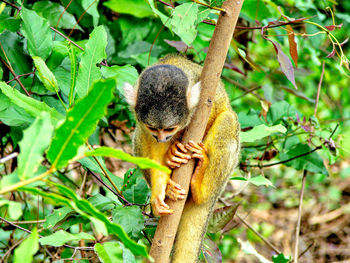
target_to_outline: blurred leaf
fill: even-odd
[[[91,235],[87,233],[83,232],[81,232],[76,234],[72,234],[67,232],[63,230],[60,230],[50,235],[40,238],[39,241],[41,245],[47,245],[54,246],[56,247],[61,246],[68,242],[72,241],[87,240],[95,240],[95,238]]]
[[[272,134],[278,132],[285,133],[287,130],[284,126],[280,124],[273,126],[269,127],[263,124],[256,126],[253,129],[246,132],[241,132],[240,135],[240,141],[243,142],[253,142],[255,141],[271,135]]]
[[[103,26],[98,26],[100,27],[96,27],[90,35],[90,38],[85,47],[85,51],[82,53],[80,62],[79,67],[75,90],[79,98],[84,97],[89,91],[93,81],[99,80],[101,78],[101,74],[100,69],[95,65],[106,58],[106,54],[105,50],[107,45],[107,35],[105,30]]]
[[[122,255],[123,251],[118,243],[114,241],[109,241],[111,242],[106,242],[102,244],[100,243],[96,243],[94,247],[94,249],[98,256],[100,261],[103,263],[123,262],[123,258]]]
[[[171,29],[170,21],[169,17],[165,15],[157,9],[156,9],[154,4],[154,0],[148,0],[148,2],[153,12],[154,13],[158,16],[159,16],[160,19],[164,25],[170,29]]]
[[[76,105],[67,113],[66,120],[57,128],[51,145],[47,153],[47,157],[52,164],[53,167],[59,169],[67,165],[68,161],[75,157],[78,151],[78,149],[88,138],[95,130],[97,125],[98,120],[102,118],[106,111],[106,107],[113,97],[113,90],[115,87],[115,81],[110,79],[108,80],[102,80],[95,82],[91,90],[88,95],[76,103]]]
[[[83,31],[83,29],[78,25],[76,20],[74,16],[66,11],[64,7],[58,3],[54,3],[50,1],[36,1],[33,6],[33,10],[37,12],[37,14],[38,14],[48,20],[53,27],[56,27],[58,21],[59,21],[58,28],[67,29],[71,29],[74,27],[75,29]]]
[[[55,209],[53,213],[49,215],[46,216],[45,219],[46,220],[43,225],[44,228],[51,228],[55,226],[55,225],[63,220],[65,220],[68,216],[72,214],[72,211],[74,214],[74,210],[69,207],[65,207],[67,206],[56,209]]]
[[[102,5],[104,5],[111,9],[115,12],[123,14],[128,14],[141,18],[152,16],[153,14],[152,10],[145,0],[135,0],[131,1],[127,0],[109,0]]]
[[[129,169],[124,175],[124,184],[121,190],[125,198],[130,202],[136,204],[144,204],[147,202],[150,195],[150,190],[144,178],[140,169]]]
[[[221,263],[222,261],[222,255],[216,243],[207,237],[205,237],[203,241],[203,248],[202,248],[205,259],[207,263]]]
[[[13,220],[17,220],[22,216],[23,212],[21,203],[13,201],[2,199],[0,199],[0,207],[4,206],[8,206],[6,210],[10,219]],[[1,185],[2,188],[5,186]]]
[[[81,3],[82,6],[84,10],[93,17],[93,26],[96,27],[97,27],[99,20],[100,15],[99,15],[97,7],[99,3],[99,0],[82,0]]]
[[[69,57],[71,64],[71,76],[70,87],[68,96],[69,100],[69,106],[70,108],[73,104],[74,96],[74,88],[76,84],[77,68],[77,60],[73,45],[70,43],[69,42],[67,47],[68,51]]]
[[[237,239],[241,246],[241,250],[245,253],[249,255],[253,255],[262,263],[270,263],[272,262],[268,260],[257,251],[256,250],[248,241],[244,241],[239,238]]]
[[[35,56],[32,56],[33,60],[38,73],[39,73],[40,78],[45,87],[50,91],[55,92],[59,92],[58,83],[55,77],[51,71],[46,65],[44,61],[39,57]]]
[[[51,141],[52,131],[53,133],[53,127],[51,123],[50,115],[46,112],[42,112],[42,113],[34,122],[30,127],[23,132],[23,139],[19,142],[20,150],[20,154],[18,157],[18,168],[17,172],[20,179],[27,179],[31,178],[38,168],[43,159],[43,154],[46,149],[49,145]]]
[[[273,124],[277,123],[279,121],[284,119],[285,118],[291,117],[294,119],[296,119],[296,115],[298,112],[296,109],[285,101],[281,101],[271,105],[267,114],[267,121]]]
[[[19,30],[19,28],[21,21],[18,19],[16,19],[7,15],[2,15],[1,13],[0,18],[0,35],[4,30],[8,30],[12,32],[15,32]]]
[[[127,234],[135,239],[139,237],[144,227],[144,219],[140,207],[134,206],[118,206],[113,209],[112,215],[113,219],[113,222],[118,224],[122,226],[124,230]]]
[[[109,198],[104,196],[99,193],[89,198],[88,199],[89,202],[95,207],[99,210],[101,211],[105,211],[115,207],[115,205],[114,201]]]
[[[180,37],[182,41],[186,43],[188,46],[192,44],[197,35],[196,24],[197,19],[198,7],[195,3],[186,3],[180,5],[176,7],[172,13],[172,16],[171,23],[173,31]]]
[[[241,129],[244,129],[249,127],[253,127],[264,123],[259,117],[258,113],[252,111],[248,113],[240,112],[238,113],[238,117],[240,125],[241,125]]]
[[[305,169],[311,172],[318,173],[320,173],[324,175],[328,175],[328,172],[324,164],[322,159],[317,152],[313,152],[305,156],[300,157],[285,163],[284,164],[289,167],[293,167],[297,170],[303,170]],[[296,145],[289,149],[289,151],[285,153],[280,153],[279,157],[281,161],[285,161],[293,158],[300,155],[307,153],[311,151],[311,149],[308,145],[300,143]]]
[[[36,100],[21,93],[17,90],[11,87],[4,82],[0,82],[0,88],[3,93],[15,104],[16,104],[21,107],[32,116],[36,117],[40,116],[42,111],[48,112],[50,115],[52,119],[54,124],[56,124],[64,117],[59,113],[55,110],[56,109],[51,108],[44,103]]]
[[[141,157],[135,157],[128,154],[119,149],[115,149],[107,147],[101,147],[99,148],[89,152],[85,152],[85,156],[104,156],[116,158],[137,164],[141,169],[145,169],[154,168],[169,173],[171,172],[169,168],[166,167],[161,165],[157,162],[147,158]]]
[[[227,206],[219,208],[214,210],[213,214],[209,220],[207,232],[212,233],[216,233],[222,230],[233,218],[239,206],[239,203],[235,205]]]
[[[45,60],[48,58],[52,50],[53,44],[51,31],[49,27],[50,26],[47,20],[41,17],[35,12],[25,8],[22,6],[20,14],[23,21],[22,26],[22,34],[26,37],[28,46],[28,50],[31,56],[38,56]]]
[[[282,253],[277,255],[272,256],[272,259],[273,263],[286,263],[290,262],[292,258],[290,257],[292,256],[286,256]]]
[[[270,180],[265,177],[261,175],[253,177],[247,180],[249,181],[249,182],[257,186],[265,186],[269,187],[267,186],[275,187]]]
[[[15,249],[14,254],[14,263],[32,263],[33,261],[33,257],[37,252],[39,248],[38,239],[38,235],[37,230],[38,229],[34,228],[31,234],[20,244],[18,248]]]

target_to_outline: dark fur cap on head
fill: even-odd
[[[139,87],[136,101],[135,110],[138,118],[143,121],[143,122],[156,128],[165,128],[180,124],[180,122],[187,119],[187,117],[190,113],[188,108],[186,95],[189,84],[189,81],[185,73],[179,68],[173,65],[168,65],[164,64],[160,65],[151,66],[142,73],[139,80]]]

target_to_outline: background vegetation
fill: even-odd
[[[181,52],[200,64],[204,61],[222,1],[170,1],[136,0],[20,1],[0,0],[0,174],[0,259],[4,262],[140,262],[145,258],[157,224],[149,209],[149,190],[138,168],[153,167],[166,170],[150,160],[131,157],[130,139],[135,121],[121,93],[124,82],[135,83],[140,71],[167,53]],[[208,262],[286,262],[299,257],[299,262],[347,262],[350,258],[348,246],[350,239],[350,137],[349,54],[348,33],[350,29],[350,1],[295,1],[245,0],[223,72],[223,79],[233,108],[238,113],[242,131],[242,147],[240,164],[221,199],[211,222],[203,249],[202,260]]]

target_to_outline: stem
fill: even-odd
[[[216,7],[213,7],[205,3],[203,3],[198,0],[192,0],[192,2],[194,2],[200,5],[202,5],[208,7],[208,8],[223,12],[225,13],[226,11],[225,9]]]
[[[319,100],[320,92],[322,84],[324,74],[325,70],[325,62],[323,62],[322,67],[322,71],[320,79],[318,86],[318,87],[315,103],[314,113],[314,117],[316,117],[317,109]]]
[[[305,186],[306,178],[307,174],[307,170],[304,170],[302,181],[302,187],[300,195],[299,203],[298,216],[296,230],[295,250],[294,253],[294,263],[298,263],[298,259],[299,257],[298,252],[299,254],[298,248],[300,231],[300,227],[302,210],[303,198]]]

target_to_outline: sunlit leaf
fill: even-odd
[[[58,92],[59,88],[58,87],[58,83],[54,75],[51,71],[46,65],[44,61],[40,57],[34,56],[33,55],[33,60],[38,73],[39,73],[40,78],[45,87],[50,91],[54,92]]]
[[[284,126],[280,124],[273,126],[269,127],[263,124],[256,126],[253,129],[246,132],[241,132],[240,135],[240,141],[243,142],[253,142],[259,139],[269,136],[274,133],[278,132],[285,133],[287,130]]]
[[[61,246],[68,242],[72,241],[87,240],[95,240],[95,238],[91,235],[87,233],[83,232],[78,233],[76,234],[72,234],[67,232],[63,230],[60,230],[50,235],[40,238],[39,241],[41,245],[45,245],[56,246],[56,247]]]
[[[14,254],[14,263],[32,263],[33,261],[33,256],[35,255],[39,248],[38,239],[39,239],[38,235],[37,230],[38,229],[34,228],[29,236],[20,244],[18,248],[15,249]]]

